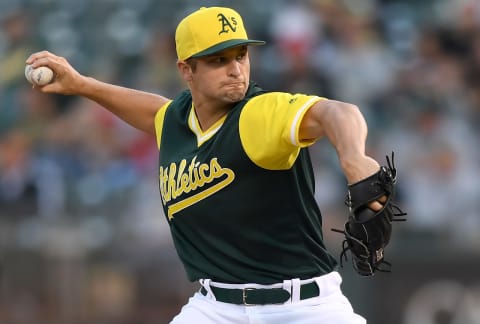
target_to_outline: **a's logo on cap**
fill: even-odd
[[[222,28],[219,33],[219,35],[223,33],[228,33],[230,29],[232,32],[236,32],[237,21],[236,21],[235,17],[231,17],[230,20],[221,13],[217,15],[218,19],[222,24],[221,28]]]

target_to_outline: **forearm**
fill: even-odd
[[[132,126],[143,131],[153,134],[155,133],[154,122],[155,115],[158,110],[168,99],[158,95],[114,85],[102,82],[92,78],[85,77],[81,85],[78,89],[77,95],[83,96],[96,102]]]
[[[365,121],[357,106],[349,104],[333,102],[327,105],[323,115],[321,124],[326,137],[335,149],[339,158],[340,163],[344,169],[348,169],[349,164],[359,156],[365,155],[365,149],[367,134],[367,126]]]

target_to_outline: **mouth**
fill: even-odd
[[[241,82],[236,82],[234,83],[226,83],[224,86],[224,87],[229,88],[241,89],[245,88],[245,83]]]

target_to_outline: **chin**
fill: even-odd
[[[225,96],[228,101],[231,102],[237,102],[243,100],[245,97],[245,92],[236,92],[234,93],[229,93]]]
[[[243,99],[244,99],[246,92],[246,88],[241,88],[243,89],[238,88],[240,89],[231,90],[227,92],[226,91],[225,98],[228,100],[232,102],[237,102],[242,100]]]

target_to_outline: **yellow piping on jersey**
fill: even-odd
[[[312,98],[302,105],[295,115],[290,131],[290,140],[293,145],[298,146],[303,146],[301,145],[304,144],[299,141],[298,136],[300,126],[300,122],[308,109],[313,106],[313,104],[320,100],[319,99],[318,97],[312,97]]]
[[[155,126],[157,145],[158,149],[160,149],[161,138],[162,134],[164,120],[166,112],[169,106],[172,101],[170,100],[161,107],[160,108],[157,112],[155,116],[155,121],[154,119]]]
[[[223,116],[217,121],[207,130],[204,133],[201,128],[195,113],[193,102],[189,115],[188,120],[189,127],[193,131],[197,138],[197,147],[199,147],[208,140],[220,129],[223,124],[225,120],[227,115]]]

